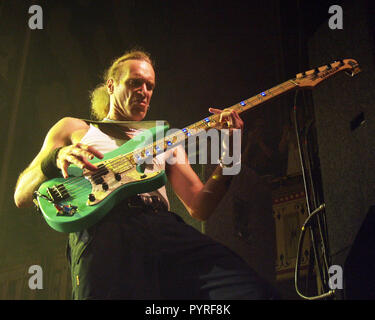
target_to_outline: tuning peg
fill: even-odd
[[[301,72],[303,73],[298,73],[296,76],[297,79],[300,79],[305,77],[306,76],[306,72]]]
[[[341,59],[334,61],[336,62],[340,62],[340,65],[338,66],[343,66],[344,64],[343,60]]]

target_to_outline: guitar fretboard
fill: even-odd
[[[220,114],[214,114],[188,126],[182,129],[177,130],[161,139],[157,140],[152,143],[137,149],[127,154],[121,155],[109,160],[105,163],[106,167],[116,172],[123,172],[135,166],[138,161],[143,161],[147,158],[154,157],[183,142],[189,138],[214,127],[219,120]],[[299,85],[293,81],[295,80],[289,80],[270,89],[260,93],[246,100],[244,100],[226,109],[232,109],[240,113],[246,111],[262,104],[296,88]]]

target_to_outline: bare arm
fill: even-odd
[[[219,165],[213,173],[207,182],[203,184],[188,162],[187,155],[182,148],[182,152],[184,152],[185,162],[177,162],[177,163],[167,167],[167,172],[168,178],[175,192],[186,208],[191,216],[196,219],[202,221],[207,220],[219,203],[227,191],[227,186],[226,181],[230,181],[231,176],[222,176],[222,169]],[[176,149],[181,153],[181,150]]]
[[[41,169],[41,165],[43,161],[55,148],[67,146],[59,151],[57,161],[58,166],[62,171],[65,177],[67,168],[70,163],[78,164],[81,167],[87,167],[90,165],[87,161],[86,157],[91,157],[90,153],[82,148],[83,146],[79,144],[72,145],[71,135],[75,132],[87,128],[87,124],[82,120],[71,118],[63,118],[54,125],[48,132],[40,151],[31,163],[21,174],[18,179],[15,190],[14,200],[17,207],[28,207],[32,205],[33,194],[38,188],[40,184],[48,179],[43,173]],[[102,154],[94,154],[99,156]],[[82,156],[78,157],[79,153]]]
[[[232,176],[224,175],[222,173],[222,169],[219,165],[205,184],[202,183],[199,178],[189,164],[187,156],[183,149],[178,149],[177,147],[175,153],[179,152],[184,154],[174,154],[177,159],[176,163],[167,167],[167,172],[168,178],[175,192],[193,218],[203,221],[208,219],[224,196],[227,191],[228,183]],[[220,122],[227,123],[228,119],[232,122],[233,128],[242,129],[243,127],[243,122],[235,111],[220,118]],[[222,112],[222,110],[216,110],[217,113]]]

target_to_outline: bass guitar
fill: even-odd
[[[35,193],[35,201],[48,225],[56,231],[69,233],[80,231],[93,225],[106,215],[117,203],[126,198],[138,194],[153,191],[163,186],[166,182],[166,176],[163,170],[146,174],[139,163],[150,157],[153,157],[180,143],[192,135],[212,128],[219,120],[219,114],[214,114],[180,130],[170,135],[164,136],[168,126],[156,126],[141,133],[115,150],[105,154],[103,159],[94,158],[91,162],[100,168],[93,174],[72,165],[68,169],[69,178],[56,177],[41,184],[39,188]],[[358,64],[354,59],[344,59],[304,72],[297,74],[295,78],[286,81],[268,90],[262,92],[248,99],[243,100],[227,109],[233,109],[240,113],[265,103],[283,94],[300,88],[307,89],[312,89],[321,82],[343,70],[352,77],[360,71]],[[157,140],[158,135],[164,137]]]

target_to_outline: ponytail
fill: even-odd
[[[91,92],[90,96],[91,102],[91,118],[94,120],[103,120],[107,115],[109,111],[110,103],[110,96],[108,92],[107,93],[107,88],[105,84],[104,85],[100,85],[95,89]]]

